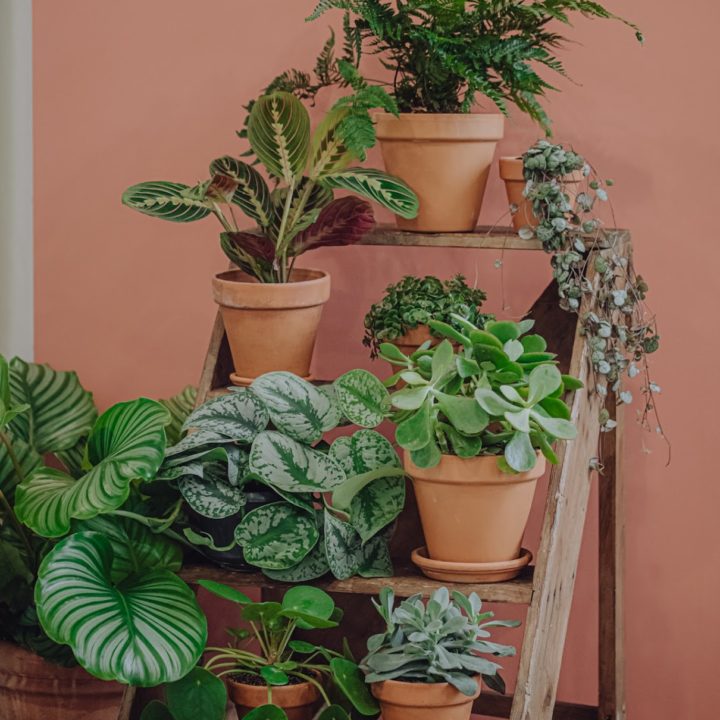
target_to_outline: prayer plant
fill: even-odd
[[[309,114],[299,99],[289,93],[280,91],[262,96],[252,104],[247,126],[247,136],[252,152],[263,165],[274,186],[273,190],[253,165],[231,156],[220,157],[210,164],[210,179],[191,186],[173,182],[151,181],[132,186],[123,193],[122,200],[125,205],[151,216],[175,222],[194,222],[213,214],[222,226],[221,246],[228,258],[241,269],[262,282],[288,282],[297,257],[308,250],[329,245],[347,245],[356,242],[373,227],[375,221],[369,199],[403,217],[414,218],[418,208],[417,197],[404,182],[379,170],[352,166],[361,156],[350,148],[338,129],[353,111],[348,103],[334,107],[311,132]],[[234,208],[239,208],[257,227],[252,230],[241,230],[235,216]],[[353,195],[337,199],[333,198],[333,190],[350,191]]]

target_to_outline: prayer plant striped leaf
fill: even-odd
[[[307,111],[301,102],[291,94],[286,92],[276,92],[261,97],[254,103],[248,121],[248,138],[253,151],[273,176],[291,184],[302,175],[307,163],[310,141],[310,119]]]
[[[174,445],[179,442],[182,435],[182,428],[186,419],[193,409],[195,404],[197,392],[195,386],[187,386],[181,392],[170,398],[166,399],[161,399],[160,403],[164,405],[170,414],[171,419],[166,428],[167,441],[168,445]]]
[[[277,502],[264,505],[248,513],[234,531],[236,540],[243,548],[243,553],[246,561],[263,569],[282,570],[295,566],[312,551],[319,539],[319,532],[314,515],[286,502]]]
[[[184,423],[185,430],[191,428],[223,435],[229,440],[245,443],[251,443],[257,434],[266,427],[269,419],[268,412],[263,403],[249,390],[245,388],[239,388],[238,390],[216,398],[205,403],[191,414]]]
[[[208,200],[204,199],[204,188],[200,186],[191,187],[184,184],[164,181],[149,181],[130,186],[122,195],[122,204],[150,216],[176,222],[185,223],[200,220],[208,216],[211,212]]]
[[[352,153],[348,151],[342,142],[337,131],[338,125],[347,118],[350,111],[346,108],[336,108],[329,111],[318,125],[313,134],[311,144],[311,157],[310,174],[314,179],[330,173],[343,170],[355,159]]]
[[[253,443],[250,453],[249,467],[252,472],[260,476],[265,483],[281,490],[293,492],[322,492],[329,491],[345,482],[346,476],[341,466],[333,459],[321,452],[312,449],[278,432],[266,431],[258,435]]]
[[[89,433],[97,416],[92,394],[82,388],[75,372],[56,371],[47,365],[28,363],[19,358],[14,358],[10,363],[10,392],[14,405],[26,404],[30,407],[22,414],[15,417],[10,426],[13,433],[31,445],[38,454],[52,453],[71,448]]]
[[[59,537],[69,532],[72,519],[89,519],[99,514],[119,508],[128,497],[132,480],[153,480],[163,460],[166,442],[164,427],[169,418],[167,410],[158,402],[142,398],[134,401],[116,404],[99,417],[88,439],[87,454],[91,469],[77,480],[61,471],[45,467],[38,469],[17,487],[15,509],[19,519],[37,533],[45,537]]]
[[[310,383],[289,372],[280,371],[267,373],[255,379],[251,386],[252,392],[259,397],[267,409],[272,423],[277,429],[293,439],[307,443],[314,443],[322,438],[323,433],[336,427],[339,420],[339,410],[330,395],[321,391]]]
[[[190,588],[168,569],[156,569],[130,575],[120,583],[113,582],[113,543],[98,532],[78,532],[61,541],[41,563],[35,588],[35,598],[39,620],[47,635],[57,643],[69,645],[81,666],[98,678],[144,687],[178,680],[191,670],[200,658],[207,639],[207,621]]]
[[[270,225],[273,211],[269,189],[266,182],[257,170],[250,165],[230,156],[224,156],[212,161],[209,172],[213,175],[223,175],[231,178],[238,184],[232,197],[232,203],[240,207],[247,216],[257,222],[259,226],[264,228]]]
[[[178,487],[185,500],[191,508],[204,517],[218,519],[229,517],[240,511],[246,502],[246,496],[241,490],[223,482],[215,481],[210,481],[190,475],[186,475],[179,480]]]
[[[382,422],[390,411],[390,397],[385,387],[379,379],[366,370],[356,369],[348,372],[341,376],[333,383],[343,415],[356,425],[367,428],[374,428]]]
[[[326,175],[320,180],[328,188],[347,190],[374,201],[398,215],[404,218],[411,219],[417,216],[419,205],[418,198],[409,186],[401,180],[382,171],[370,168],[362,168],[354,167]]]
[[[0,489],[7,498],[12,501],[15,489],[20,480],[16,473],[15,468],[4,444],[0,443]],[[26,477],[42,465],[42,457],[23,440],[19,438],[12,438],[12,446],[24,477]]]

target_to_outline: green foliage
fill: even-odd
[[[613,183],[599,179],[582,156],[559,145],[540,140],[523,155],[525,195],[532,204],[532,210],[539,223],[536,228],[525,227],[519,231],[520,237],[540,239],[546,252],[552,254],[553,275],[558,285],[561,308],[581,314],[580,321],[591,350],[591,361],[596,380],[595,389],[604,396],[611,388],[622,402],[632,402],[632,392],[623,389],[623,379],[643,375],[642,391],[644,407],[639,416],[641,425],[647,429],[663,434],[655,406],[655,396],[660,388],[651,380],[647,356],[658,349],[660,340],[655,319],[644,304],[648,290],[646,281],[635,272],[632,257],[620,253],[615,244],[612,231],[603,231],[603,221],[594,211],[609,199],[608,189]],[[581,171],[586,180],[573,200],[567,182],[568,176]],[[591,255],[602,238],[609,246],[595,254],[594,267],[588,268]],[[601,419],[604,429],[611,430],[615,424],[604,410]],[[594,294],[593,309],[582,310],[583,300]],[[594,273],[595,288],[587,281],[588,269]],[[649,419],[654,416],[653,427]]]
[[[474,592],[467,596],[457,591],[450,592],[443,587],[434,591],[425,604],[419,594],[404,600],[396,609],[394,595],[390,588],[385,588],[373,603],[386,624],[385,632],[370,637],[367,644],[368,652],[361,665],[366,674],[366,683],[382,682],[386,680],[429,683],[448,682],[468,697],[475,695],[479,690],[475,678],[479,675],[492,688],[504,693],[504,683],[498,673],[500,665],[480,655],[505,657],[515,655],[515,647],[491,642],[489,629],[496,627],[518,627],[519,621],[495,621],[492,612],[483,612],[480,598]]]
[[[371,350],[371,357],[377,357],[380,343],[393,342],[410,330],[426,324],[432,319],[448,323],[459,329],[451,315],[458,315],[481,328],[486,320],[493,319],[491,315],[482,314],[479,309],[487,297],[483,290],[469,287],[462,275],[458,274],[449,280],[442,281],[432,276],[422,278],[406,276],[398,282],[387,287],[381,302],[372,305],[365,318],[366,333],[362,343]]]
[[[510,101],[548,130],[550,121],[540,101],[553,86],[544,78],[548,70],[565,76],[565,68],[555,53],[567,39],[554,29],[554,20],[569,26],[572,15],[619,20],[634,29],[640,42],[642,37],[637,27],[611,13],[598,3],[587,0],[534,0],[528,3],[511,0],[473,0],[466,2],[451,0],[404,0],[396,4],[383,0],[321,0],[308,20],[314,20],[333,8],[344,10],[345,52],[357,67],[362,53],[379,56],[383,66],[392,73],[394,97],[401,112],[468,113],[480,94],[489,97],[505,115]]]
[[[206,664],[205,669],[216,671],[220,677],[241,673],[261,678],[268,687],[268,705],[272,698],[272,687],[287,685],[293,677],[314,684],[328,706],[342,712],[341,708],[332,704],[330,697],[337,693],[362,715],[377,715],[378,706],[363,682],[359,668],[351,658],[305,640],[294,640],[295,630],[319,630],[338,626],[341,613],[330,596],[318,588],[299,585],[287,590],[280,602],[251,602],[247,597],[220,583],[200,579],[199,584],[209,591],[240,606],[242,618],[250,624],[251,631],[231,628],[227,632],[241,643],[236,647],[217,647],[208,649],[215,654]],[[273,710],[257,717],[274,718]]]

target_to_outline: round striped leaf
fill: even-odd
[[[241,490],[223,482],[209,482],[205,479],[195,477],[190,474],[179,479],[178,487],[185,500],[191,508],[204,517],[215,519],[226,518],[240,511],[246,503],[246,496]]]
[[[192,187],[179,183],[163,181],[150,181],[133,185],[122,194],[122,204],[150,216],[170,221],[183,223],[196,221],[207,217],[211,211],[208,201],[204,199],[204,188]]]
[[[16,473],[14,465],[4,444],[0,442],[0,490],[9,500],[13,500],[15,488],[20,480]],[[42,465],[42,457],[22,439],[13,437],[12,442],[13,450],[25,478]]]
[[[45,632],[57,643],[69,645],[81,666],[98,678],[146,687],[177,680],[190,671],[199,660],[207,639],[207,621],[190,588],[169,570],[158,569],[132,575],[119,584],[112,581],[113,546],[109,539],[97,532],[81,532],[72,535],[59,543],[46,557],[40,567],[35,592],[38,616]]]
[[[331,396],[321,391],[310,383],[289,372],[280,371],[267,373],[255,379],[251,386],[252,392],[260,398],[267,409],[273,424],[277,429],[293,439],[310,444],[320,440],[325,432],[334,428],[339,420],[339,411]]]
[[[195,386],[186,386],[181,392],[170,398],[160,400],[170,414],[171,419],[169,424],[165,427],[168,445],[174,445],[180,441],[182,434],[182,427],[184,422],[193,409],[195,404],[197,392]]]
[[[87,443],[87,455],[92,468],[77,480],[58,470],[42,467],[29,476],[16,490],[16,512],[19,519],[40,535],[47,537],[59,537],[69,532],[71,519],[88,519],[121,506],[128,497],[130,484],[134,480],[153,480],[162,462],[166,443],[164,426],[168,420],[168,411],[156,401],[143,398],[134,401],[116,404],[100,416],[92,431]]]
[[[346,373],[335,380],[334,385],[342,412],[352,423],[367,428],[373,428],[379,425],[386,417],[390,409],[390,396],[382,382],[371,373],[360,368]]]
[[[374,201],[398,215],[404,218],[411,219],[417,216],[419,205],[418,198],[409,186],[398,178],[376,169],[355,167],[325,175],[321,180],[324,185],[329,188],[347,190]]]
[[[91,393],[83,389],[75,372],[56,371],[47,365],[28,363],[15,357],[10,364],[10,390],[13,404],[29,404],[29,409],[24,413],[15,417],[10,426],[13,432],[33,447],[39,454],[52,453],[72,448],[78,441],[89,433],[97,417],[97,413]]]
[[[232,202],[240,207],[246,215],[257,222],[260,227],[267,227],[271,224],[272,210],[272,204],[270,198],[270,192],[266,182],[257,170],[250,165],[230,156],[225,156],[211,161],[210,170],[212,175],[222,175],[233,179],[237,185],[232,198]]]
[[[276,92],[259,98],[253,105],[248,122],[248,138],[253,151],[271,174],[289,184],[293,183],[303,172],[307,163],[310,144],[310,119],[307,111],[301,102],[291,94],[286,92]]]
[[[269,418],[267,410],[261,401],[249,390],[244,387],[238,390],[216,398],[204,404],[192,413],[187,419],[184,425],[185,429],[192,428],[225,436],[229,440],[246,443],[252,442],[256,435],[266,427]]]
[[[286,569],[296,565],[313,549],[319,538],[319,532],[313,515],[308,513],[289,503],[279,502],[262,506],[248,513],[235,530],[235,538],[243,548],[243,553],[246,561],[259,567],[276,570]]]
[[[266,431],[258,435],[253,443],[250,453],[249,467],[252,472],[260,476],[264,482],[281,490],[296,492],[323,492],[331,490],[344,482],[346,478],[342,468],[335,460],[320,452],[307,447],[278,432]]]

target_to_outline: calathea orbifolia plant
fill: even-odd
[[[181,567],[181,550],[168,527],[174,515],[154,519],[151,504],[142,491],[143,484],[152,481],[163,459],[169,414],[162,404],[145,398],[115,405],[97,418],[91,395],[81,388],[74,373],[58,373],[46,366],[28,364],[14,359],[9,368],[0,360],[0,413],[3,417],[0,476],[4,501],[0,517],[0,553],[12,560],[10,595],[2,594],[3,612],[15,617],[15,624],[1,628],[14,640],[58,659],[58,646],[69,646],[75,660],[96,677],[137,685],[154,685],[180,678],[196,664],[206,640],[206,620],[190,589],[174,573]],[[43,465],[41,455],[51,452],[63,469]],[[152,625],[152,635],[144,630]]]
[[[614,184],[611,180],[602,181],[582,156],[559,145],[540,140],[523,155],[524,176],[526,181],[525,195],[532,204],[532,212],[538,220],[537,228],[525,227],[518,232],[525,239],[537,238],[552,257],[553,274],[558,286],[561,308],[580,314],[583,298],[594,296],[593,308],[582,312],[580,323],[589,343],[596,390],[604,396],[610,387],[624,404],[632,401],[632,393],[621,386],[623,377],[643,376],[642,392],[645,404],[638,417],[642,426],[663,435],[654,396],[660,389],[651,379],[647,357],[659,348],[659,336],[656,321],[644,303],[649,286],[635,270],[632,255],[620,250],[613,231],[604,229],[602,219],[596,212],[597,206],[608,201],[608,188]],[[580,192],[571,194],[566,184],[567,176],[581,170],[587,181]],[[604,409],[602,420],[606,430],[614,426]]]
[[[384,588],[374,605],[386,624],[385,632],[368,638],[368,653],[361,663],[367,684],[388,680],[428,683],[448,682],[465,695],[474,696],[478,689],[476,677],[480,676],[489,687],[504,693],[504,681],[498,672],[502,666],[482,656],[505,657],[515,655],[515,647],[490,642],[490,629],[497,627],[518,627],[520,622],[493,620],[493,612],[483,612],[480,598],[474,593],[468,595],[442,587],[434,591],[425,604],[421,595],[412,596],[395,607],[394,593],[390,588]]]
[[[272,190],[256,168],[230,155],[213,160],[210,167],[211,178],[192,187],[177,183],[160,181],[146,182],[128,188],[122,196],[123,203],[145,214],[177,222],[192,222],[214,214],[222,226],[221,245],[228,258],[239,267],[262,282],[288,282],[296,257],[308,250],[322,246],[353,244],[373,227],[373,210],[367,201],[354,196],[333,200],[333,190],[346,190],[377,203],[404,217],[415,217],[419,205],[416,196],[404,182],[378,170],[351,166],[359,158],[343,141],[337,130],[350,111],[348,107],[337,107],[327,114],[311,134],[309,114],[299,99],[286,92],[275,92],[261,97],[252,105],[247,128],[247,136],[252,150],[276,185]],[[242,231],[235,220],[233,207],[237,207],[258,227],[251,231]]]
[[[423,346],[408,357],[392,344],[380,345],[380,357],[403,368],[385,383],[392,385],[401,379],[407,386],[388,396],[385,386],[364,370],[355,370],[336,380],[340,388],[350,383],[364,387],[364,397],[372,397],[378,412],[369,421],[378,420],[380,409],[390,403],[394,409],[389,416],[396,425],[396,442],[407,451],[417,467],[434,467],[445,453],[467,458],[483,455],[498,455],[504,471],[523,472],[534,468],[538,449],[551,462],[558,462],[551,444],[557,439],[573,439],[576,433],[568,407],[562,399],[564,392],[581,387],[579,380],[560,373],[553,353],[547,352],[547,343],[541,336],[528,334],[534,321],[488,321],[482,330],[459,316],[454,316],[462,331],[440,321],[430,321],[430,326],[459,345],[456,352],[448,338],[433,348]],[[356,405],[349,399],[344,408],[347,418],[362,425],[364,418],[355,414]]]
[[[342,403],[333,388],[316,387],[289,372],[274,372],[258,377],[249,388],[233,388],[230,393],[205,403],[186,420],[186,428],[195,430],[169,451],[161,474],[177,483],[188,504],[197,512],[212,518],[219,513],[230,514],[243,506],[243,488],[250,483],[260,483],[274,490],[279,499],[248,512],[235,528],[235,539],[242,546],[245,560],[273,578],[288,581],[307,581],[330,572],[341,580],[356,574],[371,576],[391,575],[388,540],[392,525],[404,505],[405,487],[404,474],[397,456],[390,443],[378,433],[367,429],[336,438],[330,445],[323,442],[323,435],[342,423]],[[206,460],[219,457],[227,469],[223,477],[208,472]],[[210,539],[187,532],[190,541],[210,545]]]

